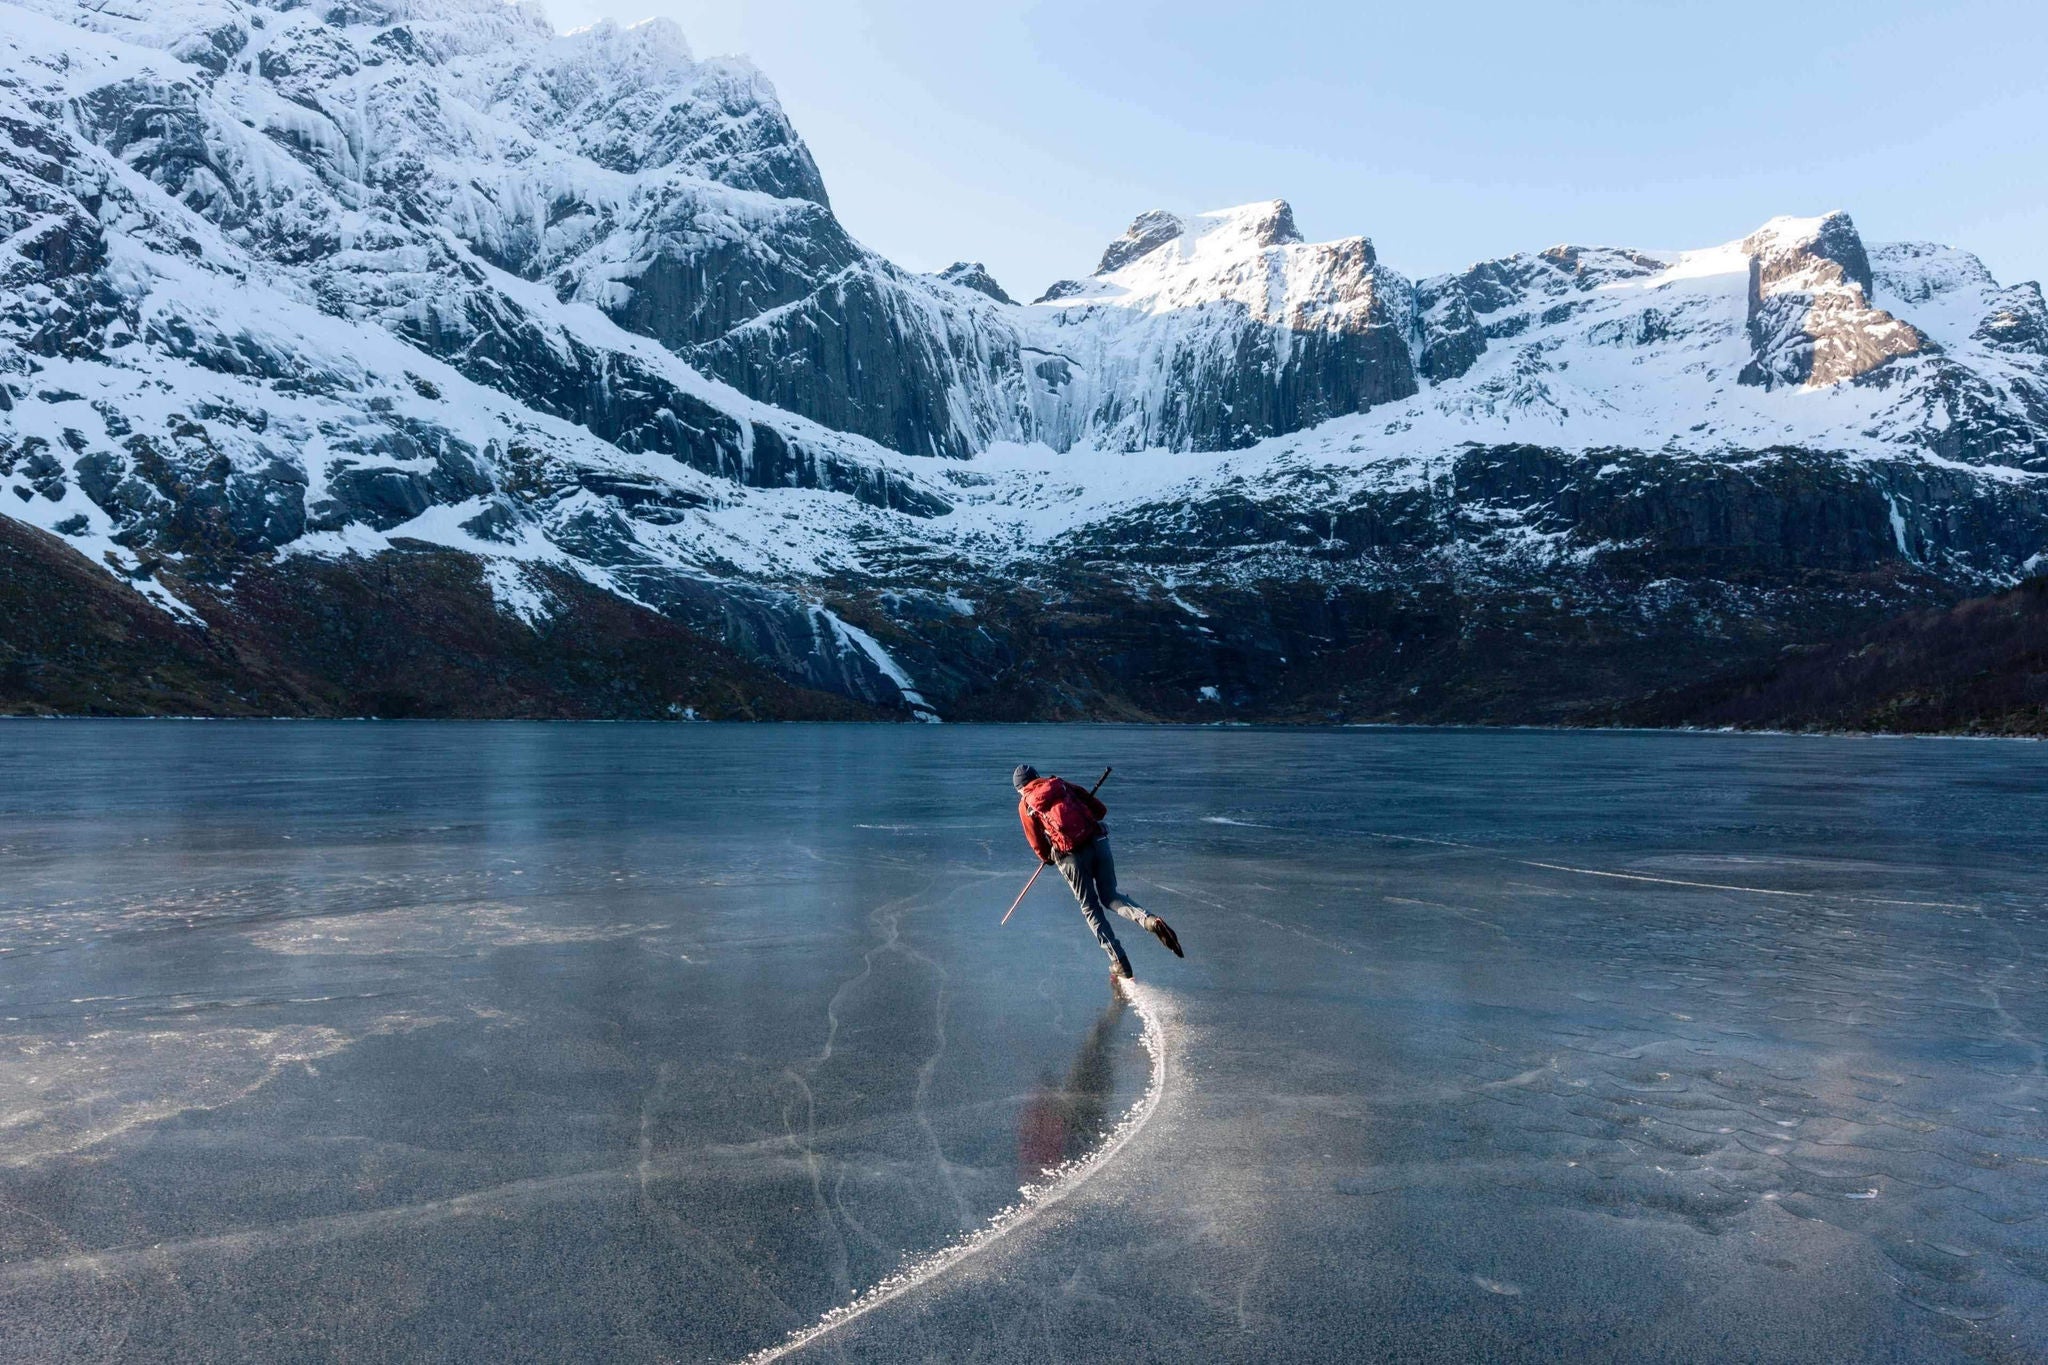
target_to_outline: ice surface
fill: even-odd
[[[2037,876],[2048,750],[2028,744],[1666,735],[932,727],[769,728],[10,723],[0,737],[0,1359],[739,1359],[786,1343],[912,1262],[917,1272],[784,1356],[802,1360],[2036,1360],[2048,1352],[2047,1120],[2048,959]],[[1108,798],[1121,878],[1189,947],[1185,963],[1132,935],[1155,1063],[1061,889],[1041,884],[1006,929],[994,925],[1027,871],[1006,780],[1015,761],[1079,773],[1115,763]],[[992,1236],[983,1229],[1031,1183],[1116,1134],[1108,1154]]]
[[[1015,831],[1007,768],[969,780],[942,747],[919,759],[878,731],[182,725],[7,727],[0,752],[0,1303],[0,1360],[566,1359],[589,1347],[612,1359],[736,1359],[809,1323],[914,1257],[974,1232],[1053,1168],[1087,1153],[1143,1094],[1151,1076],[1136,1017],[1109,1000],[1099,951],[1054,899],[1039,899],[998,936],[995,922],[1034,863]]]

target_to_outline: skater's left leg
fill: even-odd
[[[1118,888],[1112,852],[1109,839],[1105,834],[1090,846],[1096,851],[1095,870],[1096,888],[1103,904],[1125,919],[1142,926],[1152,917],[1143,907],[1123,894]]]

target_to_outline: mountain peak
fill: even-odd
[[[988,271],[982,262],[959,261],[938,273],[937,278],[949,284],[975,291],[1002,303],[1009,304],[1014,302]]]
[[[1179,216],[1164,210],[1151,210],[1138,215],[1123,236],[1110,243],[1104,252],[1094,274],[1098,276],[1109,274],[1185,234],[1186,225]]]
[[[1741,250],[1759,262],[1766,287],[1786,277],[1826,262],[1832,263],[1842,279],[1860,286],[1867,300],[1873,288],[1872,268],[1863,243],[1850,215],[1837,209],[1816,217],[1776,216],[1741,241]]]
[[[1280,198],[1201,213],[1191,220],[1163,209],[1140,213],[1123,235],[1107,246],[1093,275],[1100,277],[1115,272],[1173,242],[1189,237],[1206,238],[1221,235],[1253,248],[1301,244],[1304,240],[1296,225],[1290,203]]]
[[[1209,226],[1205,231],[1226,230],[1244,238],[1252,245],[1260,247],[1301,244],[1304,240],[1296,225],[1291,205],[1283,199],[1272,199],[1204,213],[1200,216]]]
[[[687,69],[695,63],[694,54],[681,28],[670,19],[653,17],[622,25],[611,18],[603,18],[594,24],[567,31],[562,37],[584,40],[622,58],[636,58],[651,65],[662,65]]]
[[[1748,326],[1755,354],[1739,376],[1740,382],[1767,387],[1790,383],[1820,388],[1854,379],[1899,358],[1928,351],[1931,343],[1918,329],[1869,303],[1875,284],[1870,258],[1851,218],[1837,210],[1816,218],[1774,218],[1742,241],[1741,250],[1749,257]]]

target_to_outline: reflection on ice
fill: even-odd
[[[1109,1005],[1087,1035],[1062,1085],[1045,1073],[1020,1119],[1018,1131],[1018,1164],[1020,1178],[1027,1184],[1042,1179],[1047,1172],[1080,1156],[1099,1143],[1110,1126],[1110,1103],[1115,1087],[1115,1055],[1112,1044],[1125,1007],[1122,995],[1112,995]]]
[[[1128,982],[1123,986],[1144,1021],[1143,1044],[1151,1062],[1149,1083],[1140,1099],[1102,1134],[1101,1143],[1041,1173],[1038,1181],[1020,1186],[1017,1199],[976,1230],[927,1255],[911,1259],[849,1301],[827,1311],[816,1323],[793,1332],[782,1342],[749,1355],[745,1365],[766,1365],[788,1358],[838,1350],[845,1339],[901,1301],[932,1291],[962,1264],[999,1254],[1002,1243],[1030,1227],[1041,1215],[1081,1193],[1090,1180],[1111,1166],[1126,1148],[1145,1131],[1169,1089],[1173,1067],[1166,1022],[1169,1007],[1147,987]],[[1121,1015],[1120,1009],[1104,1014],[1082,1056],[1084,1064]]]

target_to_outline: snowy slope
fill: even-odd
[[[1464,439],[1522,441],[1573,449],[1618,446],[1715,454],[1784,444],[1849,453],[1921,454],[2023,469],[2048,469],[2048,351],[2000,349],[1971,335],[1998,308],[1996,288],[1972,257],[1949,253],[1973,267],[1981,283],[1948,287],[1929,330],[1948,339],[1938,343],[1881,309],[1863,306],[1860,288],[1839,291],[1846,305],[1831,318],[1814,318],[1809,293],[1781,284],[1759,305],[1751,301],[1759,248],[1774,238],[1782,222],[1739,243],[1665,255],[1560,248],[1474,267],[1461,277],[1425,282],[1424,288],[1469,309],[1476,358],[1404,403],[1378,411],[1360,424],[1405,449],[1428,449]],[[1871,350],[1809,377],[1788,354],[1832,327],[1854,332]],[[1933,289],[1923,259],[1880,249],[1892,266],[1877,295],[1910,320],[1920,311],[1903,293]],[[1775,317],[1766,310],[1783,299],[1804,311]],[[1956,428],[1975,422],[1978,438],[1959,442]],[[1951,313],[1967,319],[1960,330],[1946,320]]]
[[[174,556],[189,573],[230,573],[237,555],[363,553],[408,537],[503,559],[553,561],[623,593],[652,566],[687,575],[809,576],[847,569],[847,532],[876,507],[929,515],[947,506],[886,450],[745,397],[591,307],[566,302],[498,264],[548,204],[537,183],[607,175],[594,158],[662,157],[666,183],[728,207],[737,234],[762,193],[705,177],[801,186],[817,179],[799,145],[752,134],[742,98],[759,78],[691,67],[672,32],[656,28],[638,46],[689,75],[693,100],[709,85],[717,117],[682,128],[635,111],[632,144],[571,120],[590,153],[575,161],[533,141],[496,111],[538,84],[568,103],[569,72],[489,83],[465,67],[466,56],[515,44],[609,66],[616,32],[557,40],[531,11],[484,3],[359,17],[206,3],[89,9],[48,2],[38,10],[9,5],[0,48],[0,117],[8,128],[2,468],[13,477],[13,516],[56,532],[154,592],[147,565]],[[793,537],[752,490],[790,486],[834,490]],[[617,82],[643,94],[647,72],[630,68]],[[849,645],[850,667],[892,689]],[[505,171],[494,186],[473,172],[486,162]]]
[[[1973,256],[1941,248],[1879,247],[1883,271],[1874,289],[1860,240],[1846,215],[1776,220],[1736,243],[1670,254],[1564,246],[1489,262],[1413,285],[1378,265],[1363,238],[1306,247],[1292,233],[1286,205],[1274,203],[1183,220],[1149,213],[1150,248],[1085,282],[1060,284],[1030,312],[1054,313],[1053,337],[1087,331],[1098,355],[1132,332],[1188,342],[1220,313],[1283,325],[1296,340],[1323,332],[1403,328],[1415,368],[1404,392],[1356,406],[1373,412],[1312,438],[1306,448],[1350,448],[1424,454],[1463,441],[1527,441],[1569,449],[1676,446],[1702,452],[1790,444],[1842,451],[1939,453],[1976,463],[2048,468],[2048,348],[2034,340],[2036,285],[2001,291]],[[1823,254],[1838,241],[1861,265],[1854,279]],[[1960,447],[1949,429],[1976,419],[1985,440]],[[1929,336],[1870,302],[1871,293],[1909,320],[1926,311]],[[1141,389],[1145,380],[1128,378],[1110,388]]]

